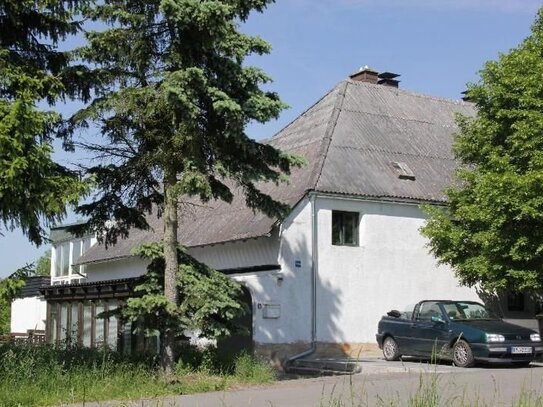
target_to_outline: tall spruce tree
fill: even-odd
[[[272,0],[103,0],[85,12],[87,16],[107,26],[104,31],[87,33],[88,44],[79,54],[95,69],[97,99],[73,117],[72,126],[97,124],[108,145],[88,146],[98,151],[106,161],[88,170],[98,187],[94,201],[80,207],[79,212],[91,218],[84,227],[98,231],[98,236],[108,244],[114,243],[119,236],[127,236],[131,228],[147,228],[146,214],[154,209],[163,216],[164,229],[163,246],[164,263],[163,294],[154,296],[164,313],[175,319],[185,307],[179,304],[179,293],[184,267],[179,267],[177,233],[180,196],[197,196],[204,202],[217,198],[229,202],[233,196],[230,186],[242,187],[248,206],[275,217],[283,216],[287,207],[258,190],[256,183],[263,181],[279,182],[292,165],[300,163],[298,159],[248,137],[244,129],[250,121],[265,122],[278,116],[284,105],[276,94],[260,88],[271,79],[261,70],[244,64],[247,55],[268,53],[271,47],[263,40],[240,32],[239,27],[253,11],[262,12]],[[173,347],[175,335],[174,327],[169,323],[161,334],[162,367],[169,373],[174,363]]]
[[[43,227],[60,220],[65,216],[66,204],[76,204],[85,190],[77,175],[52,159],[52,141],[60,119],[59,115],[51,111],[43,111],[36,107],[40,99],[52,103],[69,92],[63,82],[61,73],[69,64],[68,54],[57,50],[58,43],[68,36],[76,34],[81,26],[72,19],[82,1],[20,0],[5,0],[0,3],[0,216],[4,227],[10,230],[20,227],[29,240],[37,245],[43,243],[46,233]]]
[[[516,48],[485,65],[479,83],[469,86],[468,96],[476,104],[477,112],[476,117],[463,117],[459,119],[460,130],[455,145],[455,153],[462,165],[456,174],[459,182],[447,190],[448,208],[429,208],[430,218],[422,233],[429,237],[431,251],[444,263],[451,265],[462,283],[469,286],[477,285],[491,292],[507,289],[515,291],[541,291],[543,287],[543,80],[543,8],[532,27],[531,35]]]

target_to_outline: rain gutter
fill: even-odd
[[[302,352],[289,357],[284,363],[284,367],[286,371],[296,360],[312,355],[316,350],[317,328],[317,289],[318,267],[318,231],[316,203],[316,198],[317,194],[309,192],[311,208],[311,228],[312,240],[311,267],[311,341],[310,348]]]

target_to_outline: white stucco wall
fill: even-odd
[[[11,333],[25,333],[29,330],[45,330],[46,310],[46,301],[40,297],[27,297],[25,298],[19,298],[14,300],[11,305],[11,322],[10,329]]]
[[[426,241],[418,231],[426,219],[422,211],[415,205],[317,197],[316,202],[318,227],[317,341],[333,343],[374,343],[377,324],[382,315],[391,309],[402,309],[423,299],[433,298],[456,299],[478,299],[474,290],[459,286],[451,270],[438,264],[426,247]],[[276,344],[309,342],[311,338],[311,203],[305,198],[283,223],[279,236],[189,250],[195,257],[213,267],[223,269],[278,263],[282,270],[239,274],[231,276],[248,288],[253,298],[253,340],[260,344]],[[359,247],[333,246],[331,241],[332,210],[360,212]],[[280,312],[279,318],[265,318],[266,306],[271,306]]]
[[[424,223],[425,216],[417,206],[398,203],[375,203],[364,201],[317,198],[319,239],[319,278],[317,298],[317,330],[318,342],[343,342],[374,343],[378,320],[390,309],[400,309],[424,299],[465,299],[478,300],[475,290],[459,286],[452,272],[448,267],[438,266],[436,261],[425,246],[427,242],[420,234],[419,229]],[[332,210],[360,212],[359,247],[352,247],[331,245]]]
[[[311,211],[309,201],[303,200],[283,223],[280,234],[281,238],[277,260],[281,267],[281,271],[249,274],[234,276],[236,280],[242,282],[250,291],[253,297],[254,321],[253,338],[256,343],[263,344],[305,342],[309,341],[311,336],[311,300],[310,296],[311,274]],[[277,318],[266,318],[267,307],[272,308],[281,315]]]
[[[133,257],[114,261],[86,265],[85,272],[87,276],[86,282],[93,282],[107,280],[128,278],[141,276],[146,273],[147,269],[148,261],[137,257]]]
[[[190,248],[187,252],[198,260],[217,270],[222,270],[245,267],[277,264],[279,247],[279,239],[276,232],[270,236],[234,242],[202,247]]]
[[[283,223],[280,231],[268,237],[218,245],[190,249],[189,253],[199,260],[216,269],[226,269],[277,264],[281,266],[281,270],[252,272],[232,275],[234,279],[244,285],[251,293],[253,304],[253,340],[260,344],[289,343],[300,341],[309,341],[311,334],[310,280],[311,276],[311,212],[308,200],[303,200]],[[270,308],[280,313],[279,318],[266,318],[266,314]]]

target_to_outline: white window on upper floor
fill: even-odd
[[[55,253],[54,258],[54,277],[61,277],[69,275],[70,255],[70,242],[65,242],[54,248]]]
[[[85,274],[85,267],[80,265],[74,265],[79,259],[90,247],[92,242],[90,237],[79,239],[77,239],[60,243],[53,247],[53,258],[52,256],[53,267],[52,284],[68,284],[71,282],[79,282],[86,277]]]

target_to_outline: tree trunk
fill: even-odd
[[[164,211],[164,234],[163,239],[165,264],[164,285],[164,295],[168,300],[177,305],[178,303],[178,292],[176,284],[176,277],[178,268],[177,245],[178,247],[177,234],[178,225],[177,198],[174,193],[173,188],[176,183],[176,175],[166,171],[164,181],[165,204]],[[163,334],[161,362],[165,375],[171,375],[173,371],[175,361],[174,356],[175,333],[171,326],[167,325]]]

